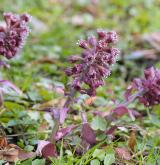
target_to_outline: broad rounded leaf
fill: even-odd
[[[91,127],[95,130],[100,130],[105,131],[106,129],[107,124],[105,119],[99,116],[96,116],[91,123]]]
[[[113,154],[106,154],[105,158],[104,159],[104,165],[112,165],[112,163],[115,163],[115,155]]]
[[[50,143],[49,143],[43,147],[42,151],[42,155],[44,158],[53,157],[57,157],[57,155],[56,146],[54,144]]]
[[[118,116],[122,116],[127,113],[128,113],[129,109],[128,111],[128,108],[122,105],[119,106],[112,110],[113,113]]]
[[[48,141],[42,140],[41,139],[38,143],[38,146],[36,151],[37,155],[42,156],[45,158],[52,157],[57,157],[57,155],[56,146]]]
[[[100,165],[100,161],[97,159],[93,159],[92,161],[91,159],[90,165]]]
[[[103,149],[95,149],[95,150],[92,155],[94,158],[98,158],[99,160],[103,161],[105,157],[105,150]]]

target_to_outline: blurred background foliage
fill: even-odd
[[[136,59],[141,56],[141,52],[137,55],[136,50],[148,50],[150,46],[145,40],[143,36],[150,33],[157,32],[160,28],[160,24],[158,20],[160,20],[160,13],[159,9],[160,5],[160,0],[135,0],[131,1],[123,0],[82,0],[32,0],[33,1],[27,0],[24,1],[20,0],[1,0],[0,12],[2,17],[2,13],[9,11],[19,13],[27,12],[32,15],[31,34],[26,44],[25,49],[17,59],[12,62],[17,66],[24,67],[32,61],[38,59],[51,58],[55,60],[60,59],[60,61],[65,61],[66,56],[79,53],[80,49],[76,45],[77,40],[83,38],[88,35],[94,33],[97,28],[103,28],[109,30],[115,30],[119,35],[119,41],[118,46],[121,51],[121,59],[127,59],[125,60],[120,60],[120,63],[127,63],[126,66],[132,75],[131,77],[139,75],[137,69],[146,67],[159,59],[159,57],[155,57],[152,51],[149,55],[152,60],[145,57]],[[45,76],[52,75],[59,75],[60,70],[57,70],[58,67],[65,66],[65,64],[57,63],[56,65],[48,66],[49,65],[38,66],[31,71],[34,74],[38,72],[40,74],[45,74]],[[120,67],[118,66],[123,78],[128,79],[126,68]],[[29,74],[25,72],[24,74]]]
[[[84,38],[88,35],[95,33],[95,29],[103,28],[107,30],[115,30],[119,36],[119,41],[117,47],[119,47],[121,54],[119,58],[119,62],[114,66],[112,75],[107,80],[109,86],[111,81],[114,84],[112,88],[119,90],[119,85],[123,86],[124,81],[132,80],[134,77],[143,75],[143,69],[154,64],[159,66],[160,39],[160,33],[158,33],[160,26],[159,19],[160,21],[160,13],[159,9],[160,5],[160,0],[134,0],[130,1],[124,0],[58,0],[24,0],[26,1],[18,0],[1,0],[1,4],[0,8],[1,18],[2,20],[2,13],[10,11],[16,13],[21,13],[26,12],[32,15],[31,32],[24,49],[17,58],[11,61],[12,69],[3,72],[5,77],[15,82],[24,91],[34,88],[33,83],[41,81],[49,81],[60,82],[66,84],[67,80],[66,76],[64,74],[64,68],[68,65],[66,58],[68,55],[77,54],[81,51],[76,44],[79,39]],[[116,77],[117,81],[113,80]]]

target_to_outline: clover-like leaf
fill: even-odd
[[[107,124],[105,119],[99,116],[96,116],[91,123],[91,127],[95,130],[99,130],[103,131],[107,129],[106,128]]]

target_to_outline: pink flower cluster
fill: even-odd
[[[160,69],[156,69],[153,67],[149,68],[144,71],[144,78],[138,78],[134,79],[132,85],[128,88],[127,97],[128,99],[130,95],[133,89],[134,90],[135,90],[139,92],[139,93],[138,97],[140,102],[144,104],[146,106],[151,106],[155,105],[160,104]]]
[[[28,35],[29,31],[28,23],[30,20],[30,16],[27,14],[23,14],[19,16],[20,15],[15,15],[11,13],[4,13],[3,16],[6,23],[6,27],[4,27],[0,26],[0,55],[2,55],[6,57],[8,59],[10,59],[16,55],[20,48],[22,48],[23,45],[25,40]]]
[[[87,94],[91,96],[96,94],[96,88],[105,84],[104,83],[103,77],[105,77],[109,76],[111,71],[111,67],[116,61],[119,51],[117,48],[112,47],[113,44],[117,42],[117,36],[116,32],[107,32],[103,30],[98,30],[97,33],[98,37],[91,36],[86,40],[80,40],[78,44],[84,50],[81,54],[80,56],[71,56],[70,58],[70,62],[75,64],[72,68],[68,68],[65,73],[69,76],[72,76],[74,80],[72,85],[74,88],[82,93]]]

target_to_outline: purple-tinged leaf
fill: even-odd
[[[141,113],[140,113],[137,111],[132,109],[128,110],[131,112],[134,117],[142,117]]]
[[[81,112],[82,123],[85,124],[83,123],[88,123],[86,113],[85,112]]]
[[[37,150],[36,151],[37,155],[41,156],[42,154],[42,152],[41,152],[44,146],[50,143],[49,141],[41,140],[39,140],[38,143]]]
[[[37,152],[28,152],[24,150],[17,146],[13,147],[16,148],[18,151],[18,158],[21,160],[25,160],[31,158],[35,158],[37,154],[35,153]]]
[[[56,93],[64,95],[64,88],[60,86],[56,86],[55,89],[55,91]]]
[[[5,93],[6,93],[6,91],[5,87],[11,88],[13,90],[20,95],[22,95],[22,91],[17,87],[9,81],[7,80],[0,80],[0,85],[3,85],[3,87],[0,87],[0,90]]]
[[[82,122],[82,133],[81,131],[82,142],[82,144],[84,140],[85,141],[90,144],[92,145],[96,143],[96,136],[93,129],[92,129],[87,121],[87,118],[85,112],[81,112]]]
[[[105,112],[101,111],[97,111],[99,110],[91,112],[93,113],[93,115],[97,116],[104,117],[108,115],[109,115],[110,112],[108,111]]]
[[[140,113],[135,110],[128,109],[128,113],[131,119],[134,120],[135,120],[135,117],[140,117],[142,115]]]
[[[109,135],[113,135],[117,128],[116,124],[115,126],[111,127],[109,130],[105,131],[105,134]]]
[[[128,86],[124,94],[125,99],[128,101],[129,101],[129,97],[131,96],[131,93],[133,89],[132,85],[131,85],[129,86]]]
[[[112,110],[113,114],[117,115],[118,116],[122,116],[127,113],[128,113],[128,108],[122,105],[119,106]]]
[[[82,140],[83,140],[92,145],[95,144],[96,144],[96,136],[93,129],[90,127],[89,123],[84,123],[82,126],[82,134],[81,132],[82,136]]]
[[[60,115],[60,113],[58,109],[50,109],[50,112],[52,112],[52,117],[55,119],[59,119]]]
[[[59,130],[56,134],[55,139],[57,141],[64,137],[74,130],[74,129],[78,127],[75,125],[70,125],[69,127],[63,128]]]
[[[64,108],[60,109],[60,123],[63,124],[67,116],[68,108]]]
[[[135,120],[135,117],[140,117],[141,116],[140,113],[137,112],[137,111],[129,109],[125,106],[121,105],[112,110],[113,115],[116,117],[120,117],[126,114],[128,114],[132,120]]]
[[[57,157],[57,154],[56,147],[53,143],[49,143],[43,147],[42,150],[42,156],[45,158],[53,157]]]
[[[39,140],[38,142],[38,146],[36,152],[38,156],[41,156],[45,158],[52,157],[57,157],[57,155],[56,146],[52,143],[48,141],[43,140]]]

